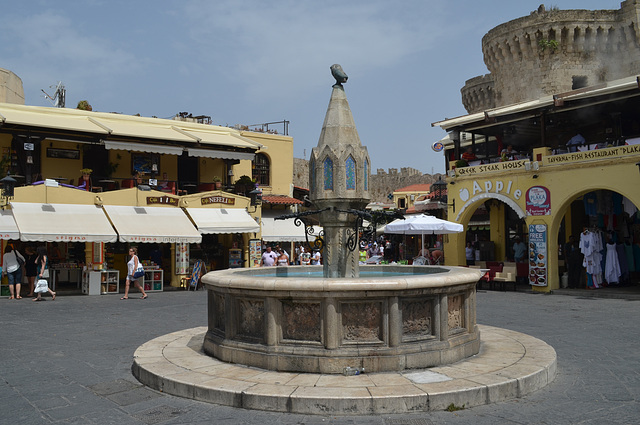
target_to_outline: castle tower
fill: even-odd
[[[318,210],[327,210],[320,213],[320,223],[324,229],[325,237],[323,269],[325,277],[355,277],[359,276],[358,251],[348,249],[347,244],[351,236],[352,243],[357,243],[359,239],[357,233],[354,237],[354,228],[357,216],[346,211],[351,210],[364,210],[370,199],[369,190],[370,159],[366,148],[361,144],[342,83],[348,78],[342,73],[343,79],[336,78],[337,82],[334,86],[317,147],[313,148],[310,157],[309,174],[310,200]]]

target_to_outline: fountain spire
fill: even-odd
[[[345,93],[343,85],[348,79],[339,64],[331,65],[332,74],[336,80],[329,103],[317,147],[312,149],[310,160],[310,199],[320,211],[319,219],[325,233],[323,271],[325,277],[358,277],[359,273],[357,243],[359,239],[356,226],[357,216],[348,211],[363,210],[370,201],[369,187],[370,160],[366,147],[362,146]]]

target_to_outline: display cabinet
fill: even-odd
[[[82,293],[88,295],[97,295],[104,294],[119,293],[119,270],[109,270],[95,271],[89,270],[83,272],[82,283]]]
[[[145,271],[142,284],[145,292],[150,292],[163,291],[163,270],[159,269],[145,269]]]

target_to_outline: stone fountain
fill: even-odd
[[[361,144],[343,86],[348,78],[339,65],[332,65],[332,73],[336,79],[317,147],[312,150],[310,162],[310,198],[324,230],[323,266],[303,266],[238,269],[211,272],[202,277],[208,292],[208,329],[204,342],[204,352],[221,360],[276,371],[327,373],[341,373],[346,366],[364,367],[367,372],[397,371],[412,368],[423,368],[451,363],[479,353],[480,335],[476,322],[475,286],[482,273],[478,270],[456,267],[404,266],[359,266],[357,254],[359,215],[369,201],[370,159],[366,148]]]

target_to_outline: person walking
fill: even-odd
[[[38,274],[36,260],[38,256],[36,252],[32,246],[27,246],[25,250],[25,270],[29,285],[29,294],[26,296],[30,297],[34,296],[35,282],[36,277]]]
[[[139,278],[136,278],[133,276],[137,269],[140,263],[137,254],[137,248],[131,247],[129,250],[130,259],[127,264],[128,270],[126,279],[125,284],[125,290],[124,295],[120,300],[125,300],[129,298],[128,296],[131,280],[142,294],[141,299],[146,299],[148,295],[138,281]]]
[[[53,301],[56,297],[56,292],[54,292],[48,287],[49,269],[49,265],[48,261],[47,250],[45,246],[39,246],[37,249],[37,257],[35,263],[36,263],[37,275],[38,281],[44,280],[46,283],[46,289],[42,288],[38,288],[37,284],[35,290],[37,294],[36,298],[33,298],[33,301],[42,301],[41,295],[45,292],[50,292]]]
[[[20,297],[23,266],[25,259],[18,251],[13,249],[12,245],[8,244],[5,248],[3,258],[4,272],[8,277],[8,282],[10,294],[9,299],[22,299],[21,295]],[[21,258],[22,264],[19,261]]]

